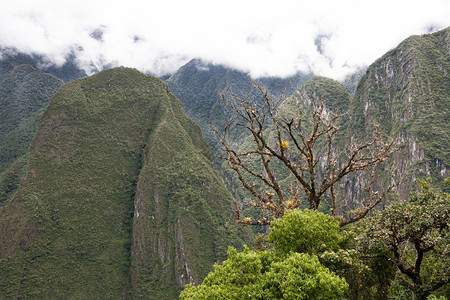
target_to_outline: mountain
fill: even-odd
[[[445,178],[449,176],[450,160],[450,124],[449,120],[450,110],[450,27],[436,33],[410,37],[376,61],[370,66],[358,85],[352,104],[351,121],[348,125],[356,132],[364,133],[374,122],[378,123],[386,134],[400,142],[401,149],[394,157],[394,163],[398,164],[397,173],[407,171],[407,177],[402,189],[407,192],[414,184],[416,178],[432,177],[435,184],[445,187],[442,183]]]
[[[183,66],[166,81],[172,91],[182,103],[187,115],[199,125],[202,131],[203,137],[210,146],[215,156],[219,153],[220,146],[210,126],[215,126],[220,133],[231,116],[230,112],[224,105],[220,94],[228,95],[230,91],[238,95],[244,96],[249,93],[256,82],[260,82],[276,95],[278,95],[286,89],[286,95],[292,94],[296,87],[305,82],[312,74],[298,74],[294,76],[286,78],[268,77],[253,79],[246,73],[223,66],[204,62],[198,59],[194,59]],[[246,137],[240,132],[234,132],[234,138],[238,144]],[[221,161],[217,161],[219,166]]]
[[[0,112],[0,206],[5,204],[17,188],[20,180],[24,174],[28,157],[29,145],[36,130],[38,121],[48,104],[52,96],[63,83],[86,76],[85,72],[77,67],[74,56],[69,55],[65,63],[59,66],[49,63],[44,57],[37,55],[31,55],[19,52],[14,49],[0,47],[0,103],[2,108]]]
[[[5,72],[9,71],[18,65],[25,64],[30,65],[46,73],[51,74],[65,82],[67,82],[87,76],[86,72],[78,67],[75,60],[77,58],[72,54],[67,54],[65,62],[61,65],[56,65],[41,55],[35,54],[26,54],[10,48],[4,48],[0,46],[0,77]]]
[[[200,128],[185,115],[181,104],[162,81],[127,68],[115,68],[100,72],[93,76],[71,81],[58,90],[40,120],[36,134],[31,144],[27,170],[19,188],[9,203],[0,210],[0,292],[5,298],[98,298],[175,299],[185,283],[199,283],[212,268],[212,264],[225,258],[227,245],[242,245],[240,237],[229,234],[225,226],[233,209],[233,200],[214,168],[212,152],[202,138]]]
[[[336,154],[347,148],[351,138],[362,143],[372,134],[377,123],[380,127],[386,140],[393,139],[398,144],[399,148],[382,167],[377,169],[374,188],[379,191],[383,190],[395,180],[403,179],[397,191],[402,199],[406,199],[417,188],[416,179],[431,177],[435,185],[445,190],[449,188],[443,181],[449,176],[450,106],[450,27],[437,33],[410,37],[369,66],[359,83],[353,98],[341,83],[322,77],[312,77],[280,105],[276,113],[284,117],[295,114],[301,109],[304,117],[303,128],[310,126],[308,118],[312,113],[312,99],[323,101],[325,116],[331,111],[342,115],[339,121],[340,130],[333,147]],[[365,204],[361,202],[364,198],[363,183],[368,178],[360,178],[358,173],[341,180],[337,187],[340,200],[339,213],[343,214]],[[234,172],[224,166],[221,170],[230,190],[243,202],[252,197],[242,186]],[[282,164],[272,161],[271,165],[284,191],[289,191],[291,178],[289,171],[284,170]],[[239,153],[247,153],[255,149],[253,140],[249,138],[239,146]],[[276,149],[276,141],[274,128],[269,126],[264,132],[266,139],[273,142]],[[250,168],[260,174],[265,174],[259,160],[249,162]],[[330,199],[323,199],[321,209],[328,212]],[[244,209],[243,215],[255,216],[260,212]],[[324,171],[321,161],[317,166],[319,177]],[[301,207],[309,207],[305,201]]]
[[[62,86],[63,82],[52,75],[43,72],[28,64],[19,64],[15,65],[7,60],[2,60],[2,67],[0,73],[0,103],[1,107],[0,112],[0,206],[7,201],[12,193],[18,185],[20,179],[24,174],[29,146],[37,127],[38,121],[48,104],[52,95]],[[7,69],[5,66],[7,62],[11,63]]]

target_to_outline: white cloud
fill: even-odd
[[[412,34],[426,33],[429,28],[441,29],[449,26],[450,2],[443,0],[413,1],[366,1],[350,0],[346,1],[318,0],[313,1],[273,0],[185,1],[181,0],[151,1],[130,0],[126,1],[94,1],[15,0],[3,5],[0,14],[0,47],[17,47],[20,51],[42,53],[56,63],[62,63],[66,54],[71,51],[75,52],[81,65],[87,68],[93,63],[101,69],[104,65],[113,64],[135,67],[143,71],[161,74],[172,72],[192,58],[201,58],[211,62],[223,64],[249,72],[253,76],[269,75],[286,76],[299,71],[312,71],[317,74],[338,78],[360,66],[369,64]],[[96,38],[92,33],[99,29]]]

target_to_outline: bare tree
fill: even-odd
[[[360,145],[352,137],[347,143],[346,149],[337,152],[336,137],[339,130],[338,121],[342,116],[325,109],[323,102],[319,103],[314,96],[312,102],[312,113],[307,116],[298,103],[295,112],[284,115],[276,111],[285,99],[282,92],[279,97],[274,97],[259,83],[245,98],[231,92],[226,95],[222,94],[223,103],[236,114],[228,123],[221,133],[214,129],[216,135],[222,146],[221,150],[226,154],[222,157],[236,174],[239,180],[255,199],[250,204],[260,210],[260,217],[254,221],[249,217],[243,219],[237,210],[238,223],[252,225],[269,225],[271,221],[284,215],[285,210],[300,207],[301,199],[307,198],[310,209],[318,209],[322,199],[327,194],[331,199],[331,215],[336,216],[336,184],[351,174],[366,172],[370,174],[365,190],[367,197],[363,208],[348,218],[340,217],[340,225],[343,226],[361,219],[385,197],[395,184],[390,185],[382,194],[373,189],[374,183],[375,167],[384,162],[395,150],[394,141],[384,142],[379,126],[375,126],[374,135]],[[244,150],[235,149],[230,141],[229,131],[237,127],[245,129],[252,140],[253,148]],[[294,179],[290,193],[283,191],[274,168],[274,163],[280,163]],[[260,170],[255,169],[251,161],[259,160],[262,166]],[[254,101],[254,91],[261,97],[260,101]]]

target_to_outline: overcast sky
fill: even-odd
[[[368,65],[411,35],[431,32],[450,26],[450,0],[379,0],[375,1],[351,0],[315,0],[303,1],[275,0],[165,0],[151,1],[128,0],[124,1],[100,0],[3,0],[0,11],[0,47],[15,47],[22,52],[43,54],[55,63],[63,64],[65,55],[71,52],[75,54],[80,65],[85,68],[93,63],[100,69],[107,65],[122,65],[159,75],[173,72],[192,58],[201,58],[209,62],[226,65],[249,73],[253,76],[288,76],[298,71],[314,73],[338,79],[361,66]]]

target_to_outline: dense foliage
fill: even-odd
[[[213,272],[208,275],[201,285],[197,287],[188,284],[179,299],[300,299],[338,299],[348,287],[345,280],[335,275],[320,263],[316,256],[303,253],[294,253],[284,254],[268,251],[264,252],[252,251],[247,248],[242,252],[238,253],[233,247],[228,250],[228,259],[221,265],[216,265]]]
[[[320,262],[317,254],[327,249],[335,248],[340,239],[339,232],[339,227],[336,221],[320,212],[304,210],[290,210],[285,216],[273,223],[269,237],[274,244],[274,250],[260,251],[251,251],[246,247],[243,252],[238,253],[233,247],[228,250],[228,259],[221,265],[215,265],[214,269],[199,286],[188,285],[180,295],[180,299],[339,299],[349,287],[346,281],[332,272]],[[306,236],[299,240],[296,240],[303,232]]]
[[[0,206],[8,202],[19,185],[20,180],[25,173],[25,169],[28,158],[29,146],[37,127],[39,118],[45,110],[52,96],[63,83],[75,79],[86,76],[86,73],[77,67],[73,57],[69,57],[65,64],[58,66],[45,64],[45,58],[26,54],[18,53],[12,49],[5,49],[0,47],[0,102],[1,106],[0,113]]]
[[[316,210],[305,209],[303,211],[296,209],[287,211],[282,219],[278,219],[272,222],[270,228],[270,241],[274,244],[275,248],[283,252],[288,253],[291,251],[305,253],[320,253],[327,250],[337,250],[342,238],[339,232],[339,226],[337,220]]]
[[[19,65],[8,72],[0,76],[0,102],[1,106],[0,113],[0,172],[4,171],[16,158],[28,153],[29,145],[37,127],[38,120],[44,111],[53,95],[59,87],[63,84],[62,81],[29,65]]]
[[[363,230],[357,239],[358,250],[374,259],[383,260],[390,264],[399,271],[396,277],[396,282],[412,292],[419,299],[424,299],[432,292],[442,287],[450,282],[450,194],[435,190],[425,182],[420,182],[422,191],[412,195],[408,201],[397,201],[382,211],[365,220],[362,225]]]

